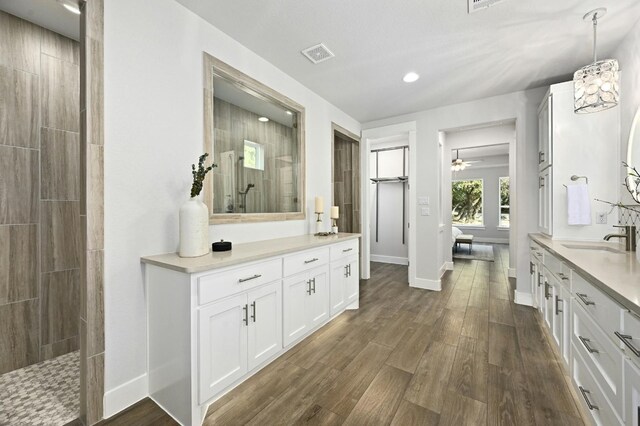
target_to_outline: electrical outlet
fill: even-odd
[[[421,215],[424,216],[430,216],[430,209],[428,207],[424,207],[422,208],[421,209]]]
[[[418,200],[418,204],[421,205],[429,205],[429,197],[419,197]]]
[[[607,216],[608,216],[606,212],[597,212],[596,215],[596,223],[599,224],[607,224]]]

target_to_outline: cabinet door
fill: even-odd
[[[283,312],[284,346],[289,345],[307,333],[310,327],[308,319],[309,315],[307,311],[307,299],[311,294],[311,283],[308,273],[303,273],[288,278],[283,281]]]
[[[200,309],[198,314],[199,330],[199,402],[203,403],[247,373],[247,319],[248,311],[246,294],[240,294],[216,303],[208,305]]]
[[[346,288],[345,281],[347,278],[347,274],[348,268],[346,263],[342,262],[333,262],[331,264],[330,291],[331,307],[330,311],[332,316],[344,310],[346,303]]]
[[[532,256],[530,262],[529,268],[530,274],[530,286],[532,297],[533,307],[538,309],[539,303],[538,297],[537,274],[537,265]]]
[[[542,266],[538,264],[536,272],[536,289],[538,301],[538,309],[543,318],[544,316],[545,309],[544,286],[544,280]]]
[[[625,360],[624,365],[625,397],[626,423],[624,424],[631,426],[636,426],[640,425],[640,370],[628,360]]]
[[[359,262],[357,256],[349,260],[348,267],[348,275],[346,278],[346,282],[345,291],[347,304],[350,304],[358,299],[359,295]]]
[[[543,102],[539,109],[538,115],[539,137],[538,160],[538,166],[540,172],[552,164],[551,160],[552,146],[552,132],[553,128],[552,123],[552,102],[553,98],[550,94]]]
[[[329,274],[327,266],[312,270],[310,274],[311,294],[307,299],[306,312],[307,310],[310,328],[314,328],[328,319],[330,310],[329,281]]]
[[[569,367],[570,359],[571,335],[570,324],[571,319],[570,310],[571,303],[570,298],[572,294],[562,286],[560,286],[560,296],[557,302],[557,310],[559,314],[561,325],[560,324],[561,329],[560,333],[561,339],[561,354],[566,366]]]
[[[538,223],[539,231],[547,235],[552,235],[552,182],[551,180],[552,176],[551,172],[552,168],[550,167],[539,173],[539,202]]]
[[[553,290],[549,271],[544,270],[543,275],[543,288],[544,318],[544,322],[550,331],[553,329],[554,309]]]
[[[282,284],[280,280],[271,284],[260,287],[248,293],[249,316],[248,339],[248,368],[251,370],[268,359],[282,349],[282,310],[281,305],[282,297],[281,292]]]
[[[551,288],[552,286],[552,307],[553,311],[552,332],[553,338],[560,352],[562,352],[562,349],[564,337],[564,317],[562,314],[562,293],[562,286],[552,277]]]

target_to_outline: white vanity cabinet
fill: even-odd
[[[357,241],[352,241],[332,248],[331,253],[331,315],[334,315],[344,309],[345,306],[351,304],[356,301],[359,288],[359,269]]]
[[[148,324],[148,370],[149,396],[182,425],[194,426],[201,425],[209,405],[346,309],[357,309],[359,299],[358,234],[340,234],[332,237],[317,237],[310,235],[236,245],[232,252],[214,253],[198,258],[180,258],[175,254],[144,257]],[[339,264],[344,266],[348,276],[332,282],[331,268]],[[333,287],[340,289],[340,297],[345,301],[336,309],[331,309]]]
[[[625,399],[625,414],[626,420],[625,424],[629,426],[636,426],[640,425],[640,371],[636,365],[628,360],[625,360],[624,367],[624,377],[625,385],[624,389]]]
[[[553,95],[549,92],[543,100],[538,110],[538,128],[539,132],[538,155],[538,170],[542,171],[552,165],[552,142],[553,134],[552,132],[553,126],[552,122],[553,118]]]
[[[199,398],[200,404],[212,397],[281,350],[282,344],[281,282],[277,281],[205,306],[198,311],[200,391]]]
[[[283,283],[284,329],[284,345],[288,346],[301,338],[318,325],[328,319],[330,310],[329,304],[328,273],[328,266],[326,265],[315,269],[286,278]]]

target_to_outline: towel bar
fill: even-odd
[[[585,180],[588,185],[588,177],[586,176],[581,176],[573,175],[570,177],[571,181],[576,181],[580,179],[585,179]],[[562,185],[566,188],[568,186],[565,184]]]

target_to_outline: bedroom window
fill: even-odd
[[[484,226],[483,213],[483,179],[471,179],[469,180],[456,180],[452,182],[452,224],[455,226]]]
[[[499,217],[498,228],[510,228],[510,184],[509,177],[499,177]]]

